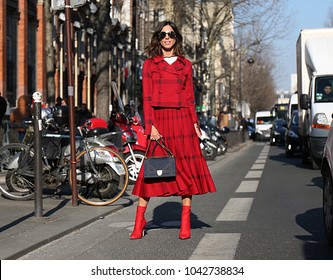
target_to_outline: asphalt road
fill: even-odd
[[[333,248],[327,244],[322,219],[322,182],[319,170],[312,170],[302,165],[300,155],[289,159],[285,156],[283,147],[271,146],[266,143],[255,142],[225,158],[210,162],[209,166],[217,188],[217,193],[194,197],[191,217],[192,227],[192,238],[188,240],[178,240],[181,205],[179,197],[159,198],[152,198],[146,213],[148,234],[139,240],[130,240],[129,235],[133,227],[136,208],[135,204],[115,212],[91,224],[46,245],[21,257],[21,260],[132,260],[257,260],[333,260]]]

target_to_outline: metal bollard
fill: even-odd
[[[34,160],[35,192],[35,217],[39,218],[43,216],[42,193],[43,195],[42,184],[42,129],[41,108],[42,94],[39,92],[34,92],[33,96],[34,104]]]

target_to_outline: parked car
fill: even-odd
[[[329,244],[333,246],[333,179],[332,181],[333,173],[333,123],[331,123],[330,131],[324,148],[321,168],[321,172],[323,180],[323,216],[326,236]]]
[[[272,125],[270,133],[270,145],[284,144],[287,121],[286,121],[283,119],[275,119]]]
[[[297,152],[301,152],[302,146],[302,144],[300,138],[298,134],[298,110],[294,110],[292,114],[288,124],[286,127],[287,130],[285,134],[285,146],[286,156],[289,157],[293,156],[293,154]]]

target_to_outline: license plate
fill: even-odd
[[[119,175],[125,175],[126,171],[125,173],[125,169],[123,165],[121,164],[115,164],[117,170]]]

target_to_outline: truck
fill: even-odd
[[[304,164],[310,164],[313,169],[319,169],[322,159],[323,151],[329,131],[332,119],[333,107],[333,100],[325,97],[324,88],[328,85],[333,86],[333,28],[321,28],[317,29],[303,29],[300,33],[296,45],[297,81],[298,105],[298,112],[299,120],[298,131],[302,145],[302,160]]]

